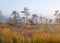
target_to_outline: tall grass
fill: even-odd
[[[45,31],[43,32],[44,31],[40,32],[42,31],[36,32],[32,32],[28,33],[18,32],[16,30],[12,31],[10,28],[6,27],[0,27],[0,28],[4,28],[2,29],[0,29],[0,43],[60,43],[60,34],[52,33],[48,32],[46,33]],[[13,29],[14,29],[14,28],[13,27]]]

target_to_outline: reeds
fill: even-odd
[[[0,43],[60,43],[60,34],[59,34],[52,32],[53,33],[49,32],[47,32],[43,31],[45,32],[41,31],[29,32],[25,33],[23,32],[19,32],[15,30],[13,31],[12,29],[8,28],[3,28],[5,29],[0,29]],[[14,28],[13,27],[13,29],[14,29]]]

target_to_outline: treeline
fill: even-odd
[[[49,17],[49,19],[46,17],[41,16],[43,15],[38,16],[37,14],[32,14],[31,18],[30,16],[30,12],[28,11],[31,10],[26,7],[24,7],[23,11],[20,11],[20,13],[21,13],[25,16],[21,17],[20,18],[20,14],[16,11],[13,11],[9,18],[8,17],[7,23],[11,24],[15,24],[13,25],[21,23],[19,24],[60,24],[60,14],[58,10],[56,10],[54,16],[55,16],[54,23],[52,18],[51,20]]]

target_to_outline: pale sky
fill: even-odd
[[[37,13],[39,16],[40,14],[44,16],[49,16],[49,17],[53,16],[55,10],[60,10],[60,0],[0,0],[0,9],[4,15],[5,15],[9,16],[12,12],[13,10],[17,10],[20,14],[21,9],[22,11],[24,7],[28,7],[30,9],[30,13]]]

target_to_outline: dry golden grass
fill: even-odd
[[[24,29],[31,29],[33,27],[30,25],[22,25],[21,28]]]
[[[2,24],[2,25],[0,25],[0,43],[60,43],[60,25],[48,25],[48,26],[47,25],[43,25],[41,26],[41,25],[32,25],[32,26],[31,25],[22,25],[22,27],[21,28],[17,28],[17,30],[16,30],[16,27],[14,27],[12,26],[13,29],[10,29],[10,26],[7,25],[7,24]],[[29,29],[29,30],[27,30],[27,33],[25,33],[24,31],[18,32],[17,30],[23,29],[24,30],[24,29]],[[29,32],[29,30],[32,30],[33,29],[34,32]],[[38,29],[36,31],[34,31],[35,29]],[[14,30],[13,29],[14,29]]]

